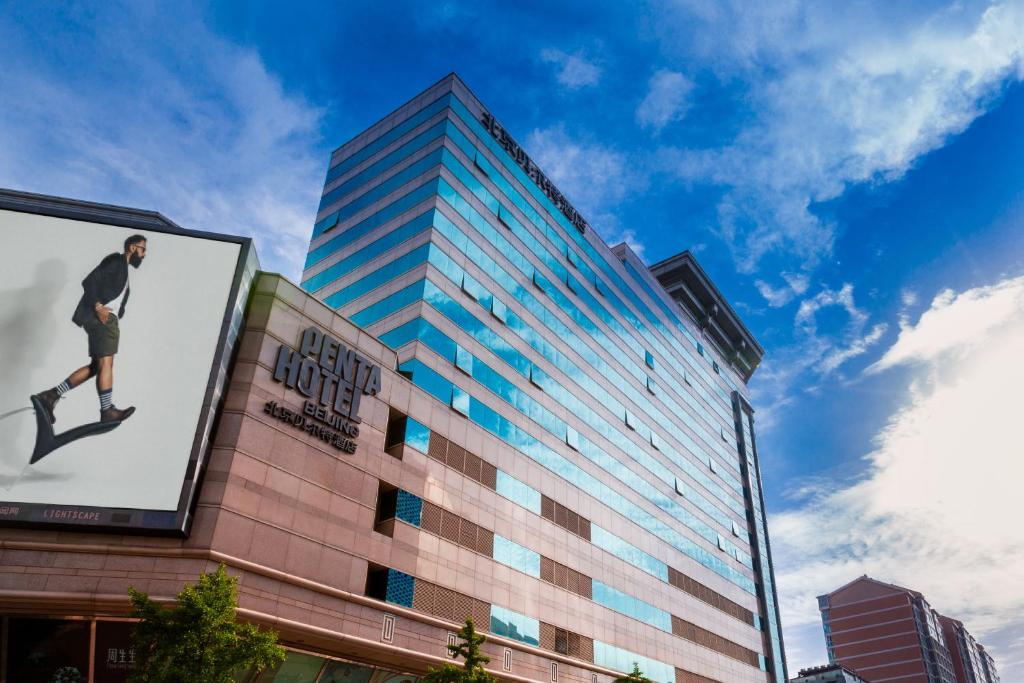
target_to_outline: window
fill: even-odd
[[[708,458],[708,465],[710,470],[714,473],[718,473],[718,469],[715,461],[710,455]]]
[[[551,662],[551,679],[552,683],[554,683],[557,681],[558,673],[558,666],[557,662]]]
[[[725,551],[727,547],[726,544],[725,538],[719,534],[717,537],[717,544],[720,550]]]
[[[697,350],[700,355],[703,356],[705,355],[705,351],[703,345],[699,343],[697,343]]]
[[[542,390],[544,389],[543,384],[546,379],[545,374],[538,367],[531,365],[530,368],[529,377],[531,384]]]
[[[628,410],[626,409],[624,417],[625,424],[631,429],[635,431],[638,425],[638,419]]]
[[[458,640],[456,634],[449,632],[447,635],[447,646],[453,646],[457,645]],[[446,654],[449,658],[453,659],[457,658],[457,654],[450,649],[446,648]]]
[[[716,374],[720,374],[720,368],[716,361],[713,361],[713,368]]]
[[[503,671],[511,671],[512,657],[512,652],[510,648],[504,648],[503,653]]]
[[[389,408],[388,420],[385,435],[384,450],[391,456],[401,460],[403,455],[403,446],[406,442],[409,421],[407,416],[393,408]]]
[[[728,443],[729,439],[728,435],[726,431],[725,427],[720,427],[720,433],[722,440]]]
[[[566,444],[574,450],[579,451],[580,449],[579,433],[574,428],[567,426],[566,431]]]
[[[534,270],[533,277],[533,283],[537,289],[543,292],[546,291],[546,280],[538,271]]]
[[[390,537],[393,535],[394,521],[397,512],[398,496],[398,488],[382,481],[378,483],[377,503],[375,516],[374,531]]]
[[[503,323],[507,323],[507,308],[505,304],[495,297],[492,297],[491,310],[491,315]]]
[[[487,163],[485,159],[482,161],[482,155],[478,150],[474,156],[474,164],[485,176],[489,176],[486,166]]]
[[[649,376],[646,379],[646,386],[649,393],[653,395],[657,395],[657,385],[654,379]]]
[[[555,633],[554,650],[559,653],[564,655],[568,655],[569,649],[569,640],[568,633],[565,629],[556,628]]]
[[[513,219],[510,212],[503,205],[499,205],[498,218],[501,223],[507,228],[511,228],[513,223]]]
[[[739,537],[741,536],[741,533],[739,524],[735,521],[733,521],[732,524],[732,531],[734,536]]]
[[[575,279],[567,272],[565,281],[568,289],[574,293],[578,293],[578,290]]]
[[[645,362],[648,367],[654,369],[654,358],[650,351],[645,351]]]
[[[692,386],[692,379],[690,373],[684,370],[683,375],[684,381],[688,386]]]
[[[469,275],[464,273],[462,279],[461,287],[462,291],[475,300],[478,300],[481,290],[480,285]]]
[[[460,345],[456,344],[455,349],[455,364],[457,368],[466,374],[472,376],[473,368],[473,357],[468,350],[464,348]]]
[[[658,450],[663,450],[662,445],[662,439],[657,433],[652,430],[650,433],[650,442],[653,447]]]
[[[450,405],[454,410],[468,417],[470,410],[470,397],[469,393],[457,386],[453,386],[451,401]]]
[[[567,260],[571,265],[578,268],[579,264],[578,258],[575,252],[571,248],[567,247],[567,253],[566,251]]]

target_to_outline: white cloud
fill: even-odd
[[[950,290],[945,290],[935,297],[929,310],[924,313],[916,325],[903,322],[897,342],[867,371],[877,372],[902,364],[914,364],[931,362],[945,355],[957,352],[970,352],[988,343],[990,335],[1009,319],[1024,319],[1024,277],[1004,281],[990,287],[979,287],[958,295]]]
[[[774,516],[771,521],[774,556],[785,628],[802,634],[789,653],[793,668],[820,662],[824,657],[815,598],[863,573],[921,591],[936,608],[960,619],[984,643],[986,634],[1024,630],[1024,593],[1008,588],[1019,585],[1024,572],[1024,533],[1019,524],[1019,483],[1024,475],[1024,456],[1018,432],[1019,389],[1024,379],[1020,350],[1024,345],[1024,277],[937,298],[916,325],[906,325],[885,358],[891,358],[883,367],[912,362],[920,373],[906,389],[905,403],[876,437],[874,451],[866,455],[868,471],[854,482],[816,480],[797,508]],[[995,656],[1022,658],[1024,643],[1016,644],[1016,652],[996,651]],[[984,340],[984,351],[957,354],[952,351],[975,348],[978,339]]]
[[[681,73],[665,69],[655,71],[648,83],[648,91],[636,110],[636,120],[642,127],[651,128],[658,132],[670,123],[681,119],[690,105],[687,98],[695,85]]]
[[[255,53],[220,39],[185,11],[172,19],[137,5],[78,18],[96,24],[81,30],[70,53],[90,55],[84,62],[57,63],[64,58],[35,52],[39,38],[11,23],[1,27],[7,48],[0,46],[0,62],[8,50],[22,60],[33,54],[33,67],[0,70],[0,89],[4,94],[4,106],[0,108],[0,185],[32,191],[157,210],[187,228],[254,236],[263,267],[298,278],[327,161],[327,149],[320,149],[319,129],[321,112],[296,95],[288,93]]]
[[[564,126],[560,125],[545,129],[535,129],[527,138],[525,145],[538,165],[566,196],[594,229],[598,230],[604,239],[610,242],[627,241],[637,254],[642,254],[644,246],[637,241],[635,232],[623,226],[615,212],[616,207],[632,193],[643,191],[646,180],[627,155],[613,148],[597,143],[574,139],[566,132]]]
[[[940,11],[901,4],[831,3],[689,3],[678,9],[667,8],[669,17],[658,22],[664,51],[681,62],[703,61],[724,80],[741,80],[749,87],[742,100],[750,105],[751,120],[728,146],[703,150],[667,150],[661,158],[684,180],[715,183],[724,189],[718,208],[719,229],[742,269],[751,273],[765,253],[785,251],[810,268],[831,254],[837,227],[811,213],[811,204],[840,196],[851,183],[891,181],[902,176],[921,156],[944,145],[950,136],[960,133],[998,97],[1005,82],[1024,78],[1024,4],[1005,2],[979,8],[975,3],[958,4]]]
[[[811,283],[807,274],[783,272],[779,275],[785,281],[785,286],[776,287],[763,280],[756,280],[755,285],[759,292],[766,300],[770,307],[776,308],[784,306],[796,297],[804,294]]]
[[[559,69],[556,75],[557,82],[570,89],[578,89],[599,84],[602,71],[598,65],[585,59],[581,50],[571,54],[552,48],[546,48],[541,51],[540,56],[542,61],[556,65]]]

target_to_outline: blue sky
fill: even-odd
[[[753,385],[789,660],[794,668],[825,661],[814,597],[862,573],[918,589],[939,609],[958,617],[994,652],[1005,680],[1024,680],[1024,547],[1018,506],[1023,450],[1017,431],[1024,323],[1024,6],[1021,2],[681,2],[667,3],[433,3],[292,7],[281,5],[8,5],[0,18],[0,186],[156,209],[188,227],[255,235],[265,267],[298,276],[330,150],[450,71],[457,71],[610,242],[628,240],[649,264],[685,248],[692,249],[768,351]]]

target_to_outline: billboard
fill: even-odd
[[[5,256],[0,275],[0,501],[0,524],[90,527],[116,531],[187,532],[191,506],[234,341],[240,327],[246,285],[255,270],[255,257],[248,239],[182,230],[157,214],[0,191],[0,253]]]

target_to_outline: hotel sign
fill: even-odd
[[[279,348],[272,378],[305,397],[302,412],[297,412],[272,401],[265,403],[264,412],[292,425],[347,453],[354,453],[361,420],[358,413],[362,395],[377,395],[381,385],[381,369],[355,351],[347,348],[338,340],[311,326],[303,332],[298,350],[283,343]]]
[[[489,112],[484,111],[481,117],[481,121],[484,126],[501,146],[510,154],[515,161],[574,226],[581,234],[585,234],[589,224],[557,188],[541,171],[525,152]]]

